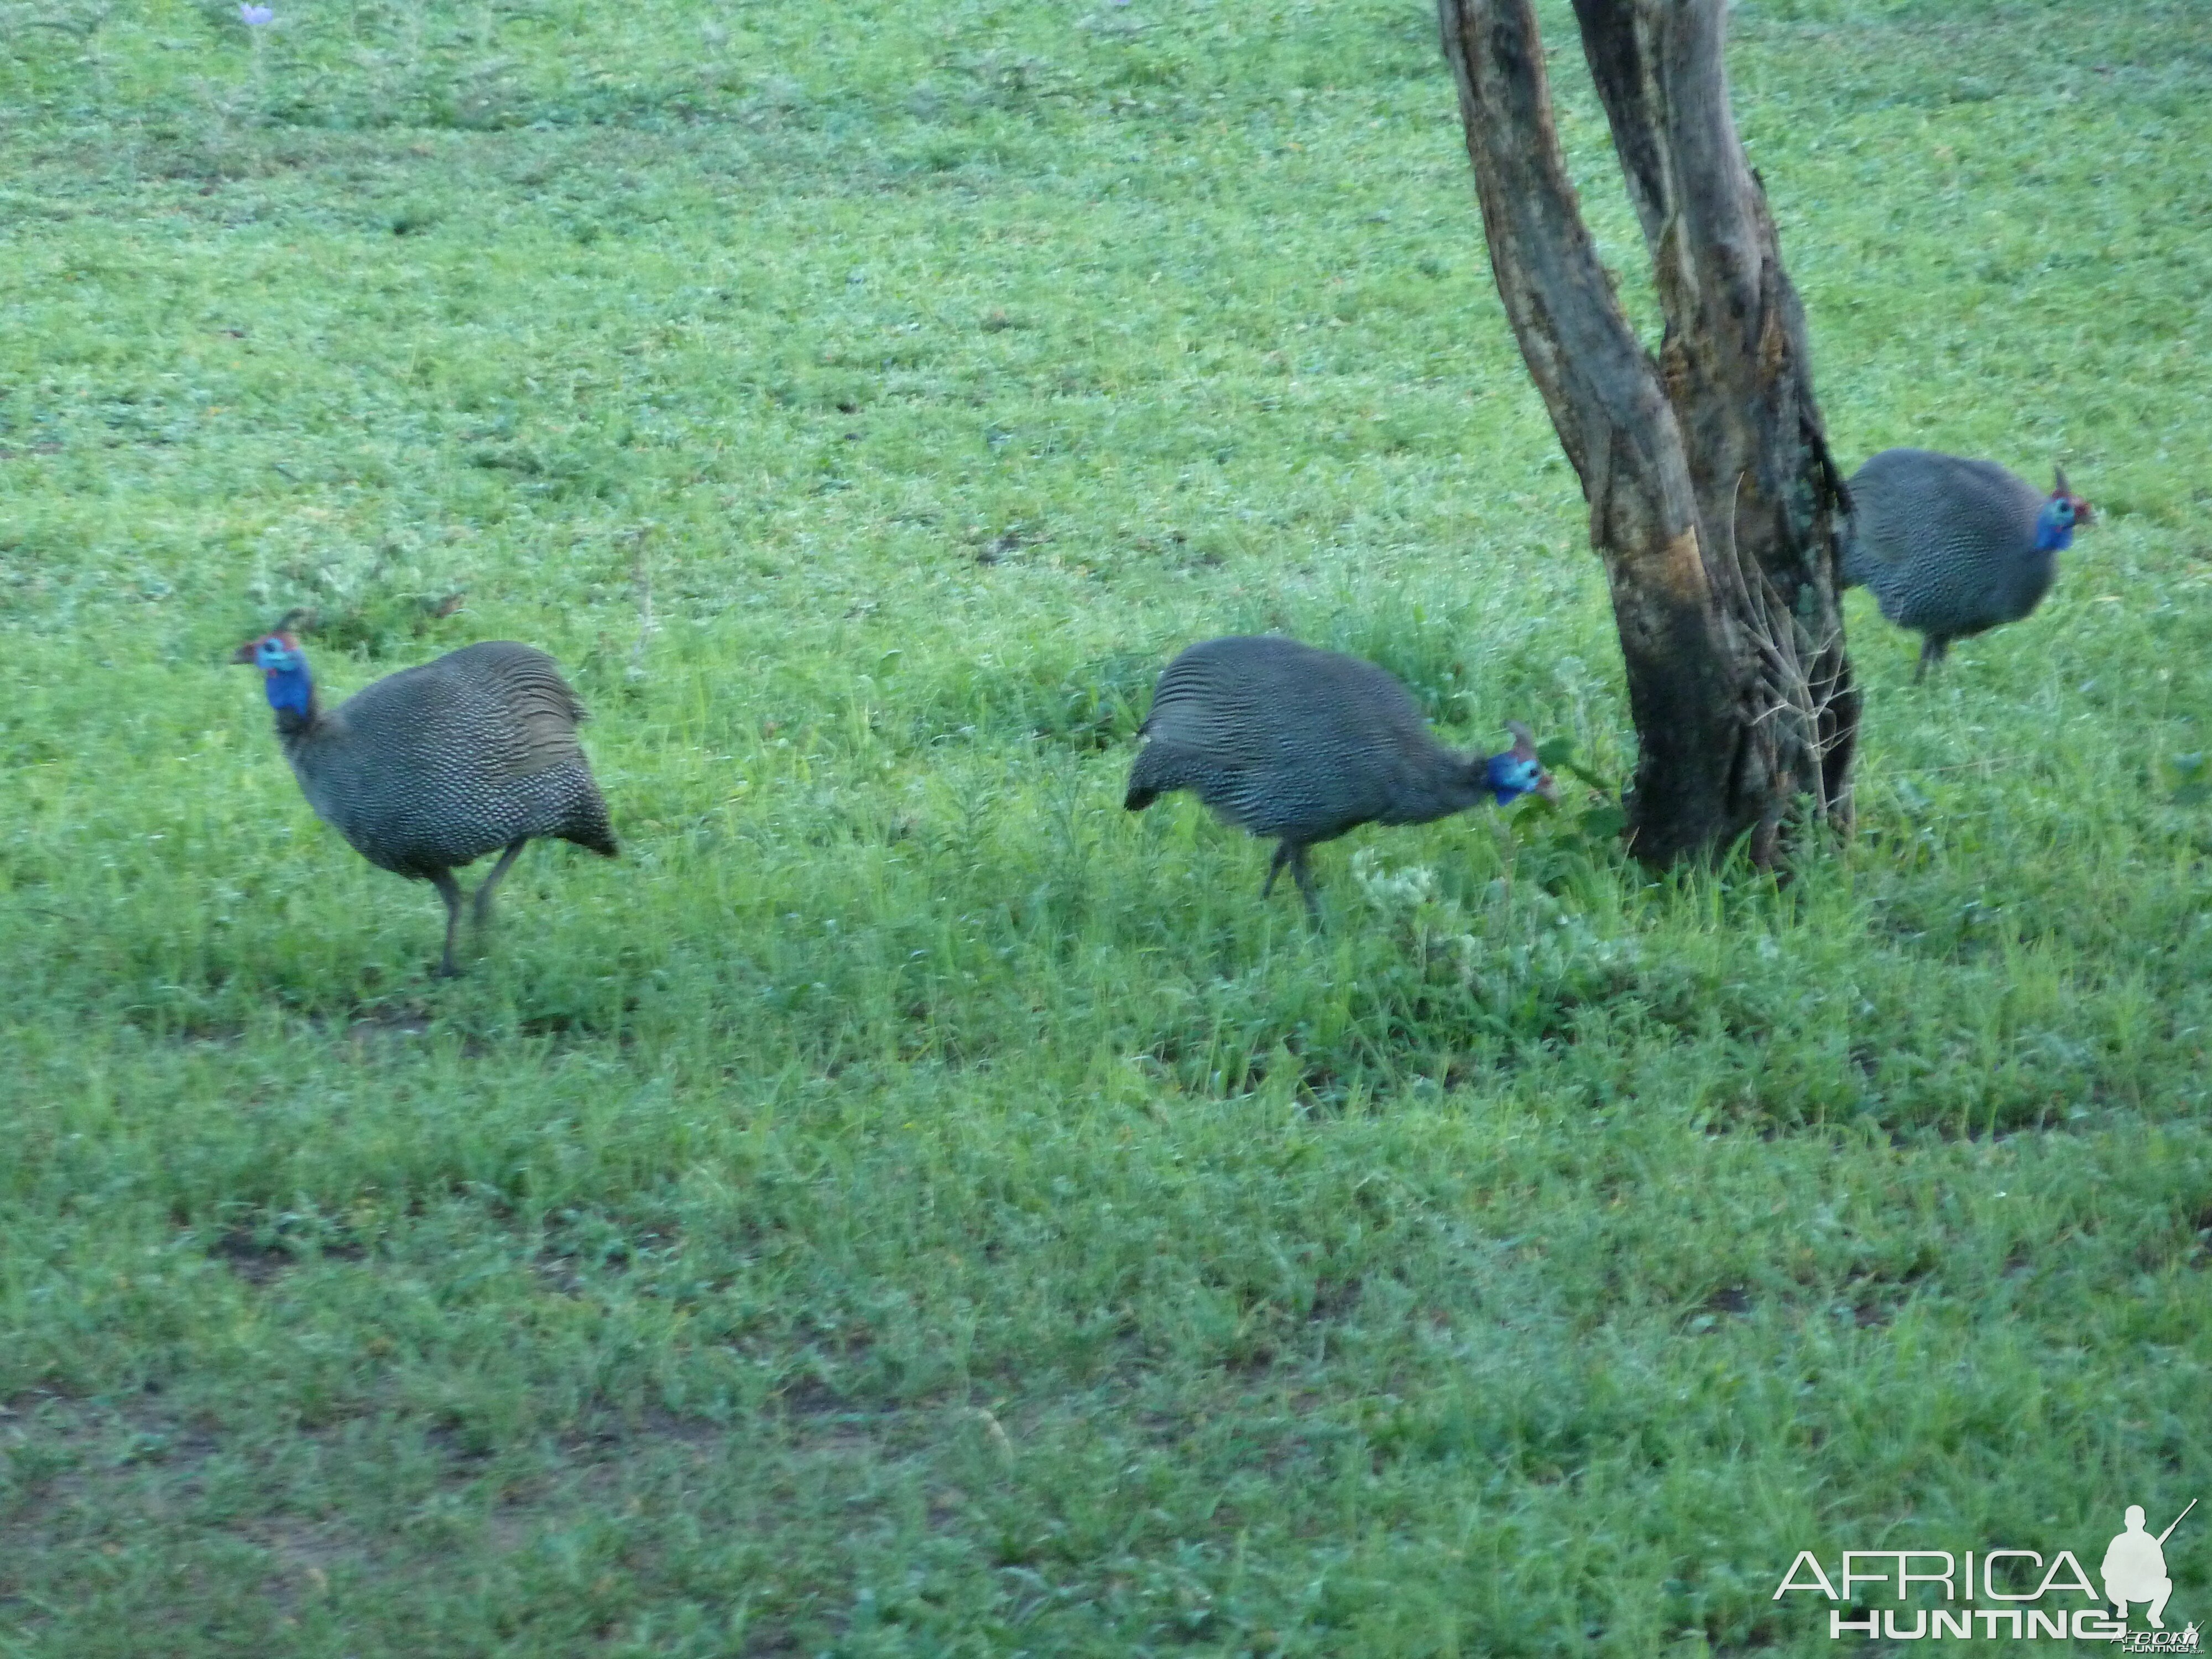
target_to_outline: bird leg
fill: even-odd
[[[1263,900],[1268,896],[1279,874],[1287,864],[1290,868],[1312,918],[1317,923],[1322,918],[1309,867],[1307,846],[1285,839],[1278,842],[1261,893]]]
[[[445,902],[447,911],[447,921],[442,957],[436,974],[441,977],[457,977],[459,972],[454,957],[455,939],[461,911],[462,897],[459,887],[448,870],[441,869],[433,872],[430,878]]]
[[[1295,848],[1291,858],[1291,867],[1312,921],[1318,926],[1322,918],[1316,895],[1310,874],[1308,859],[1308,848],[1303,842]]]
[[[1930,666],[1939,663],[1944,659],[1949,642],[1948,636],[1929,635],[1923,637],[1923,642],[1916,672],[1914,684],[1918,684],[1923,681]]]
[[[477,890],[473,900],[472,915],[474,924],[480,929],[487,927],[491,921],[493,891],[527,843],[527,836],[509,843]]]

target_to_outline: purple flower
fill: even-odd
[[[275,13],[269,5],[250,3],[246,0],[241,0],[238,9],[240,21],[249,27],[257,28],[267,26],[275,21]]]

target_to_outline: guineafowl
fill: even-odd
[[[261,668],[281,744],[312,809],[377,867],[435,884],[449,912],[440,975],[452,976],[462,894],[451,872],[495,850],[505,849],[474,896],[474,919],[480,927],[489,923],[494,890],[530,838],[557,836],[609,858],[618,854],[608,814],[575,733],[586,713],[551,658],[532,647],[507,641],[478,643],[377,681],[330,711],[324,710],[297,641],[281,630],[242,645],[232,660]]]
[[[1943,658],[1951,641],[2021,618],[2032,612],[2054,581],[2057,554],[2070,546],[2074,528],[2093,521],[2091,503],[2072,494],[2061,470],[2048,496],[1998,465],[1917,449],[1893,447],[1869,459],[1849,483],[1852,508],[1842,567],[1844,586],[1864,585],[1875,594],[1884,617],[1924,636],[1915,683]]]
[[[1557,787],[1539,763],[1529,731],[1516,723],[1512,749],[1489,757],[1462,755],[1437,743],[1405,687],[1372,663],[1274,636],[1218,638],[1185,649],[1162,673],[1140,734],[1145,741],[1133,764],[1124,805],[1139,811],[1164,793],[1188,787],[1222,820],[1278,842],[1261,896],[1266,897],[1287,863],[1313,915],[1319,915],[1308,863],[1308,848],[1369,822],[1409,825],[1444,817],[1490,795],[1500,806],[1530,791],[1557,799]]]

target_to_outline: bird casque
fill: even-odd
[[[1407,689],[1376,665],[1277,636],[1230,636],[1193,645],[1160,675],[1128,781],[1125,807],[1141,811],[1162,793],[1189,788],[1223,821],[1278,842],[1261,895],[1265,897],[1287,864],[1311,913],[1319,915],[1307,850],[1364,823],[1413,824],[1439,819],[1489,798],[1502,806],[1530,792],[1557,800],[1557,787],[1540,763],[1528,727],[1512,723],[1513,747],[1492,756],[1461,754],[1436,742]]]
[[[2048,495],[1996,464],[1911,448],[1893,448],[1870,458],[1849,483],[1852,509],[1841,567],[1844,586],[1863,585],[1873,592],[1885,617],[1923,636],[1915,683],[1944,656],[1951,641],[2026,617],[2039,604],[2055,580],[2057,554],[2070,547],[2075,529],[2094,520],[2090,502],[2073,494],[2061,469]]]
[[[434,884],[448,908],[441,974],[452,976],[462,896],[451,872],[497,849],[502,854],[474,896],[473,916],[480,928],[489,921],[494,890],[530,839],[556,836],[610,858],[618,853],[605,806],[575,733],[586,713],[550,656],[510,641],[478,643],[378,680],[331,709],[325,710],[298,641],[281,630],[242,644],[231,660],[261,669],[280,744],[313,811],[377,867]]]

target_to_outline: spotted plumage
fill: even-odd
[[[605,808],[575,732],[586,713],[550,656],[508,641],[480,643],[380,679],[325,712],[296,640],[279,632],[249,641],[233,659],[261,668],[281,744],[311,808],[374,865],[403,876],[432,882],[446,902],[449,916],[440,972],[453,975],[461,893],[450,872],[496,850],[502,854],[477,892],[473,912],[479,926],[489,921],[495,888],[530,839],[556,836],[611,858],[618,852]]]
[[[1951,641],[2025,617],[2039,605],[2055,580],[2057,554],[2070,547],[2074,528],[2093,520],[2091,503],[2072,494],[2062,470],[2048,495],[1996,464],[1911,448],[1894,448],[1873,456],[1849,483],[1853,507],[1842,568],[1844,584],[1868,586],[1887,619],[1924,636],[1916,681],[1943,657]]]
[[[1287,863],[1310,908],[1317,912],[1306,851],[1364,823],[1411,824],[1439,819],[1489,797],[1501,805],[1532,790],[1556,799],[1556,788],[1539,762],[1528,728],[1516,725],[1514,747],[1496,756],[1465,756],[1437,744],[1403,685],[1374,664],[1274,636],[1235,636],[1206,641],[1186,649],[1161,673],[1130,775],[1125,805],[1139,811],[1164,793],[1189,788],[1223,821],[1278,842],[1261,896]]]

